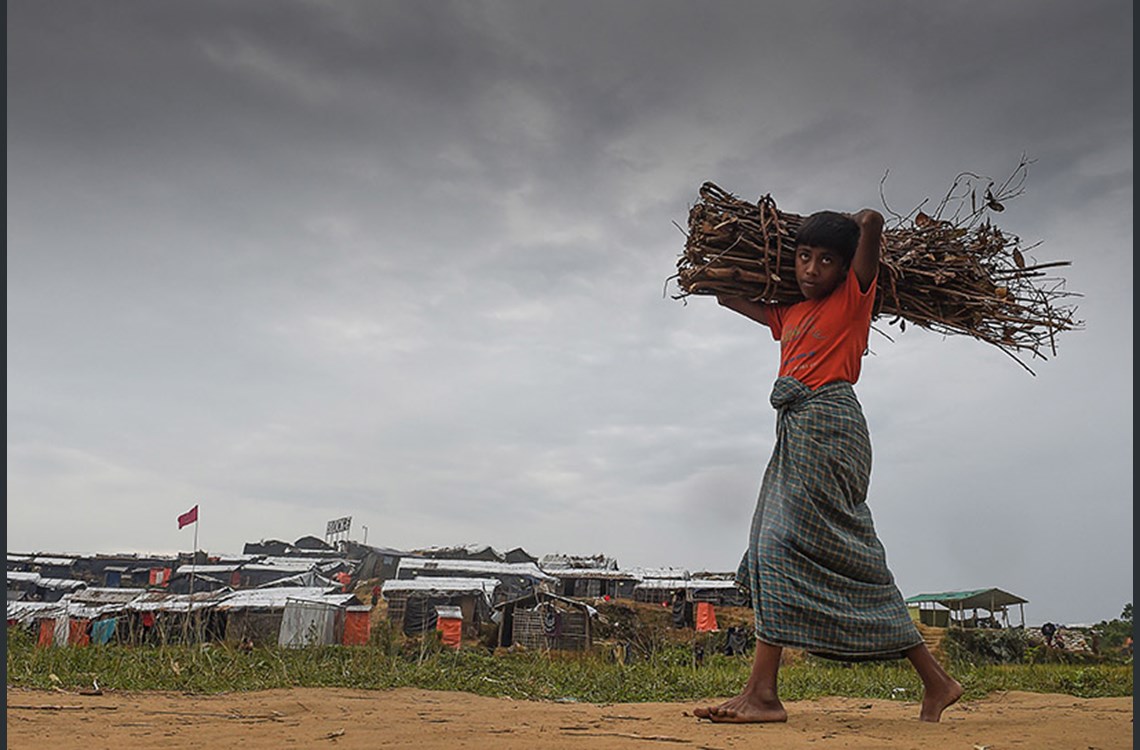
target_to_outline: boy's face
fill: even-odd
[[[799,287],[805,298],[812,300],[822,299],[831,293],[845,277],[847,270],[847,265],[839,254],[829,249],[804,245],[796,247],[795,258],[795,273]]]

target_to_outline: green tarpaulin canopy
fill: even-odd
[[[987,609],[991,612],[1014,604],[1023,604],[1029,601],[997,588],[988,588],[975,590],[917,594],[906,599],[906,604],[936,603],[953,610],[976,609]]]

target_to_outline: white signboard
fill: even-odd
[[[326,535],[330,536],[337,533],[348,532],[351,524],[351,517],[344,517],[338,519],[332,520],[327,523]]]

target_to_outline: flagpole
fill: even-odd
[[[190,586],[190,595],[194,594],[194,579],[196,568],[196,557],[198,542],[198,519],[196,514],[194,525],[194,539],[192,548],[191,563]]]
[[[196,503],[195,509],[199,511],[195,513],[194,532],[194,538],[192,554],[192,563],[194,567],[191,568],[190,593],[187,605],[187,621],[193,617],[193,612],[194,577],[196,570],[196,565],[200,511]],[[202,640],[200,628],[200,622],[195,622],[195,629],[198,642]]]

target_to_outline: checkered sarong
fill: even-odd
[[[777,378],[770,399],[777,412],[777,440],[761,486],[751,528],[749,548],[737,574],[738,583],[751,591],[758,639],[766,643],[805,650],[822,656],[849,661],[900,658],[904,651],[922,642],[886,562],[866,500],[872,462],[871,444],[862,410],[850,383],[830,383],[814,391],[793,377]]]

